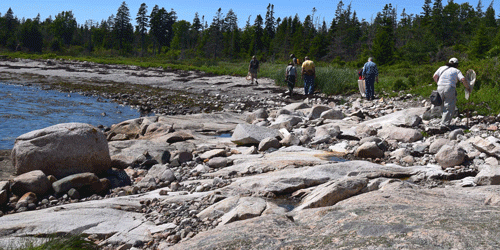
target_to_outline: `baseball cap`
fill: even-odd
[[[458,63],[458,59],[456,58],[451,58],[449,61],[449,63],[457,64]]]

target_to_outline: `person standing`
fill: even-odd
[[[294,66],[298,66],[299,65],[299,61],[293,53],[291,54],[290,55],[290,59],[291,59]]]
[[[293,94],[293,89],[295,85],[297,72],[295,67],[293,61],[288,64],[288,65],[285,72],[286,81],[289,89],[289,95],[292,96]]]
[[[442,112],[441,126],[449,126],[453,115],[455,111],[456,103],[456,85],[460,80],[465,88],[470,92],[470,86],[466,79],[458,68],[458,58],[451,58],[448,63],[444,66],[442,66],[434,73],[433,78],[437,85],[437,90],[443,101],[441,107],[443,114]]]
[[[373,100],[374,98],[374,84],[375,80],[378,84],[378,70],[377,65],[373,62],[373,58],[369,56],[367,64],[365,62],[363,69],[362,74],[364,81],[365,79],[366,96],[367,100]]]
[[[259,67],[259,61],[257,60],[255,55],[253,55],[249,65],[249,69],[248,70],[251,76],[251,84],[253,84],[255,78],[255,84],[258,84],[257,79],[257,74]]]
[[[304,91],[306,96],[308,95],[312,95],[314,92],[315,68],[314,61],[310,60],[308,56],[306,56],[304,61],[302,65],[301,74],[304,80]]]

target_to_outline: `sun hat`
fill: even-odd
[[[458,64],[458,59],[456,58],[451,58],[449,61],[449,63]]]

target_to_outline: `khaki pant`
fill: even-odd
[[[437,90],[439,93],[443,101],[443,104],[441,105],[442,113],[443,111],[442,116],[441,125],[448,126],[449,126],[452,118],[455,112],[456,106],[456,98],[457,94],[456,92],[456,88],[448,85],[449,86],[438,86]]]

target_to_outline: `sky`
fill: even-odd
[[[162,7],[169,11],[173,9],[177,14],[178,20],[185,20],[191,23],[197,11],[201,20],[203,15],[209,26],[219,7],[224,15],[231,8],[237,16],[239,28],[243,28],[250,15],[250,24],[254,23],[255,18],[259,13],[264,19],[269,3],[274,4],[275,18],[299,15],[301,22],[308,15],[312,15],[312,9],[316,7],[315,20],[324,21],[329,25],[334,17],[339,0],[277,0],[273,1],[267,0],[212,0],[208,1],[188,0],[162,1],[138,0],[127,0],[126,3],[130,11],[133,26],[141,3],[147,3],[148,15],[155,5]],[[115,15],[123,0],[88,0],[84,1],[66,0],[0,0],[0,13],[3,17],[10,7],[17,18],[33,18],[40,14],[42,21],[50,16],[54,17],[63,11],[71,11],[79,24],[84,24],[88,19],[97,22],[107,19],[110,15]],[[350,2],[353,9],[356,13],[359,20],[364,19],[369,22],[375,18],[378,12],[381,12],[386,4],[391,3],[397,10],[398,18],[404,8],[407,14],[421,14],[425,0],[372,0],[344,0],[344,10]],[[500,1],[496,0],[493,5],[496,15],[500,14]],[[459,4],[467,2],[475,8],[479,0],[468,1],[454,0]],[[482,0],[483,12],[490,4],[491,0]],[[443,5],[447,4],[448,0],[443,0]]]

